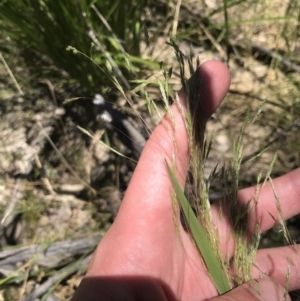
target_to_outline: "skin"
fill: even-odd
[[[294,247],[287,247],[259,250],[253,268],[253,274],[258,280],[241,286],[224,295],[219,297],[188,234],[181,228],[177,234],[174,219],[174,210],[171,199],[172,185],[168,176],[165,161],[171,162],[172,154],[176,153],[177,178],[183,187],[186,179],[189,157],[187,135],[182,116],[175,104],[171,109],[175,122],[175,132],[172,128],[170,116],[166,116],[153,132],[144,149],[124,198],[116,220],[98,246],[86,274],[72,301],[85,300],[185,300],[191,301],[210,300],[241,300],[245,301],[264,300],[283,300],[285,280],[288,266],[290,270],[289,290],[300,289],[300,256]],[[228,70],[220,61],[208,61],[200,67],[201,78],[201,101],[205,101],[205,118],[209,117],[218,107],[228,90],[230,82],[230,75]],[[300,212],[300,168],[274,180],[274,184],[281,203],[283,215],[286,220]],[[271,186],[267,184],[262,188],[258,204],[249,224],[249,230],[260,220],[262,232],[275,226],[278,215]],[[217,201],[211,209],[215,223],[219,225],[221,245],[223,254],[234,254],[234,241],[229,238],[230,226],[225,219],[220,220],[218,214],[219,207]],[[255,195],[256,186],[239,191],[239,201],[245,203]],[[184,105],[184,96],[181,91],[180,98]]]

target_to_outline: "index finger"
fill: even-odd
[[[248,234],[250,237],[255,230],[256,225],[259,224],[260,228],[260,232],[266,231],[278,224],[281,218],[286,220],[300,213],[300,168],[299,168],[273,180],[272,183],[268,182],[264,185],[255,186],[240,190],[238,194],[238,198],[239,204],[244,205],[250,201],[250,205],[254,210],[249,211]],[[229,222],[220,221],[220,207],[222,207],[218,201],[212,205],[212,210],[215,222],[218,226],[221,240],[222,249],[226,251],[228,254],[232,254],[235,246],[232,234],[232,224]],[[256,194],[258,190],[260,194]]]

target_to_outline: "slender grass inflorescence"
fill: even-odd
[[[233,144],[232,159],[228,169],[225,165],[218,171],[218,164],[206,180],[204,173],[204,167],[212,145],[212,139],[205,137],[206,120],[203,115],[205,100],[201,99],[201,76],[199,70],[199,61],[196,62],[196,69],[193,68],[192,57],[186,59],[173,39],[169,44],[174,48],[179,66],[181,81],[187,102],[187,113],[185,117],[190,149],[190,170],[188,180],[192,191],[189,195],[193,199],[187,200],[175,176],[175,172],[167,165],[168,171],[184,216],[185,222],[206,265],[209,275],[221,295],[234,287],[252,279],[251,270],[259,244],[260,235],[259,234],[260,226],[259,222],[252,229],[248,229],[249,216],[254,213],[257,200],[250,200],[243,205],[238,201],[239,175],[243,157],[243,139],[246,127],[250,122],[250,110],[245,114],[244,123],[236,140]],[[223,197],[220,203],[221,210],[220,219],[226,217],[232,225],[231,237],[235,239],[235,250],[233,255],[229,254],[225,258],[221,256],[218,228],[214,226],[211,214],[211,204],[209,198],[209,191],[211,180],[219,179],[221,184]],[[187,62],[191,77],[188,81],[185,72]],[[252,121],[253,123],[263,108],[260,108]]]
[[[212,220],[208,190],[209,186],[206,181],[204,174],[204,165],[211,145],[211,141],[206,141],[204,136],[206,120],[202,117],[203,107],[203,103],[200,99],[201,76],[199,70],[199,61],[197,61],[195,70],[193,67],[191,56],[187,61],[189,70],[192,75],[188,81],[185,72],[185,68],[186,60],[175,41],[171,39],[170,45],[174,48],[179,66],[181,81],[187,102],[186,126],[189,140],[190,156],[190,177],[189,181],[191,185],[193,199],[188,202],[183,193],[172,171],[168,165],[168,170],[187,224],[197,247],[205,262],[208,272],[221,295],[231,289],[226,266],[221,258],[218,238],[217,229],[211,227]],[[192,207],[195,209],[197,217],[195,215]]]

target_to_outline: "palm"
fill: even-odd
[[[124,286],[132,288],[131,292],[136,292],[136,298],[123,298],[123,300],[203,300],[217,295],[216,289],[208,276],[199,255],[194,246],[188,234],[179,225],[179,233],[176,224],[180,224],[178,218],[174,220],[174,211],[171,195],[172,188],[165,164],[165,159],[169,160],[174,152],[174,145],[170,121],[165,117],[165,121],[158,126],[150,138],[144,150],[123,201],[117,219],[103,240],[99,245],[89,269],[86,279],[96,277],[100,282],[109,284],[115,281],[116,289]],[[202,81],[202,97],[209,100],[205,114],[209,117],[219,104],[227,91],[229,83],[229,73],[225,66],[218,62],[209,62],[201,67]],[[300,278],[299,271],[300,262],[299,257],[293,248],[281,250],[263,250],[258,253],[256,264],[268,275],[273,271],[272,277],[284,285],[287,268],[274,271],[274,267],[268,264],[276,260],[284,260],[283,253],[296,264],[290,266],[291,272],[290,289],[295,289],[299,287]],[[280,198],[284,217],[288,218],[300,212],[299,188],[296,184],[300,176],[300,170],[297,170],[279,179],[275,184]],[[177,179],[184,184],[187,171],[188,155],[188,145],[184,123],[178,110],[174,106],[173,111],[176,122],[176,155]],[[259,220],[261,221],[261,230],[265,231],[275,224],[274,219],[277,215],[272,189],[267,185],[262,192],[259,204],[251,222],[252,226]],[[234,248],[234,241],[228,242],[230,227],[225,222],[219,225],[222,253],[232,255]],[[254,195],[255,190],[250,188],[240,192],[239,199],[245,202]],[[217,203],[212,209],[215,222],[219,224]],[[259,269],[253,269],[253,274],[259,277]],[[133,284],[138,281],[138,286]]]

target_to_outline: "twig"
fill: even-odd
[[[15,183],[13,192],[9,204],[6,209],[1,220],[0,225],[0,229],[3,227],[5,227],[13,221],[13,212],[15,209],[17,205],[20,198],[17,194],[18,194],[18,191],[20,191],[20,187],[22,188],[24,184],[21,182],[20,178],[18,178]]]
[[[75,171],[71,166],[66,160],[61,153],[57,148],[49,136],[44,129],[41,123],[38,121],[37,123],[40,128],[43,132],[44,135],[47,140],[52,147],[59,156],[62,162],[71,173],[72,175],[89,189],[96,195],[97,193],[97,191],[93,188],[86,182],[79,177]]]
[[[260,54],[266,55],[274,59],[278,60],[281,64],[290,69],[297,72],[300,72],[300,66],[283,57],[283,56],[274,51],[272,51],[268,49],[263,47],[256,44],[252,44],[251,46],[253,51],[255,51],[259,53]]]
[[[210,32],[206,28],[204,24],[203,23],[199,23],[200,28],[202,29],[204,33],[213,45],[217,50],[223,59],[225,60],[227,56],[226,53]]]
[[[20,95],[24,95],[24,94],[17,81],[10,69],[3,56],[1,52],[0,53],[0,59],[2,62],[7,72],[11,78],[17,89]]]
[[[46,79],[42,80],[40,80],[39,83],[47,85],[48,88],[50,92],[52,100],[55,106],[58,107],[58,105],[56,97],[54,88],[50,80]]]
[[[25,301],[32,301],[48,292],[51,287],[55,286],[61,282],[65,278],[79,270],[88,265],[88,264],[91,259],[92,255],[89,255],[81,261],[75,262],[77,263],[72,263],[65,267],[61,269],[54,275],[47,280],[42,284],[36,287],[33,292],[30,293],[25,299]]]
[[[172,29],[172,33],[173,37],[175,37],[177,32],[178,23],[179,17],[180,9],[182,2],[182,0],[177,0],[177,2],[175,10],[173,25]]]
[[[55,268],[67,259],[79,254],[83,254],[94,247],[102,238],[104,234],[93,235],[95,236],[72,240],[67,240],[53,243],[48,246],[40,245],[33,245],[11,249],[4,250],[0,252],[0,273],[6,277],[9,277],[10,274],[15,272],[16,266],[21,262],[30,262],[37,265],[49,268]],[[16,273],[19,274],[21,270]]]
[[[51,184],[48,178],[43,175],[42,176],[42,181],[48,191],[52,194],[56,194],[56,193],[53,189]],[[44,170],[42,165],[37,154],[35,154],[35,161],[38,168],[43,174],[44,172]]]
[[[242,163],[242,164],[250,160],[254,157],[258,156],[262,151],[268,149],[270,146],[284,138],[290,130],[294,127],[300,127],[300,119],[298,119],[295,121],[288,127],[279,133],[277,133],[276,137],[265,145],[264,147],[243,158]]]
[[[45,301],[61,301],[61,299],[52,294],[50,294]]]

